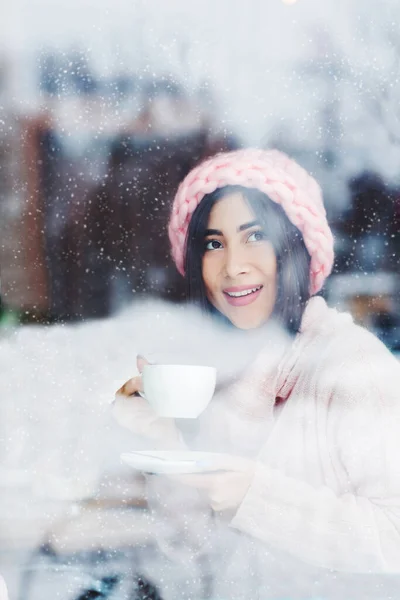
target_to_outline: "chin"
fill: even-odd
[[[227,317],[236,328],[243,330],[249,330],[256,329],[260,327],[265,324],[268,319],[264,317],[238,318],[232,318],[226,314]]]

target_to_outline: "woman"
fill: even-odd
[[[350,316],[329,308],[318,294],[333,265],[333,239],[326,218],[319,186],[300,166],[280,152],[249,149],[217,155],[195,168],[182,182],[175,197],[169,229],[173,257],[179,271],[186,277],[190,299],[218,320],[227,321],[246,335],[266,330],[272,320],[281,324],[292,337],[278,352],[270,352],[268,338],[249,369],[232,386],[220,402],[213,400],[202,425],[219,439],[223,431],[222,449],[243,457],[239,460],[227,459],[219,473],[181,477],[180,482],[199,490],[223,519],[249,539],[286,552],[316,566],[342,571],[364,573],[400,572],[400,370],[397,361],[373,335],[354,324]],[[183,440],[173,421],[158,418],[135,393],[141,388],[140,376],[128,381],[116,395],[115,414],[119,422],[150,438],[163,440],[163,447],[179,447]]]

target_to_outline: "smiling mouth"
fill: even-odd
[[[262,289],[262,285],[256,287],[247,289],[242,291],[232,292],[224,291],[225,294],[232,298],[238,298],[246,296],[248,296],[257,292]]]

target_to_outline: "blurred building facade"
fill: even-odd
[[[149,293],[179,301],[183,296],[182,282],[170,260],[166,224],[173,196],[181,179],[199,161],[216,152],[238,147],[237,139],[218,130],[203,102],[204,89],[200,89],[198,97],[190,97],[179,84],[166,78],[140,80],[134,76],[99,81],[92,75],[85,56],[78,54],[73,56],[68,70],[51,55],[45,56],[41,63],[39,82],[42,101],[39,109],[30,115],[15,114],[12,107],[8,108],[2,142],[1,199],[2,222],[0,259],[3,303],[26,314],[28,318],[60,321],[106,316],[137,294]]]
[[[10,95],[12,66],[4,59],[0,71],[0,91],[4,110],[0,130],[0,246],[1,294],[3,306],[16,310],[26,321],[67,321],[107,316],[136,296],[145,294],[181,301],[184,297],[183,283],[170,258],[165,227],[173,196],[180,181],[197,162],[218,151],[232,149],[241,146],[240,137],[225,128],[224,119],[218,114],[216,94],[207,80],[190,90],[182,82],[169,76],[117,71],[100,76],[91,65],[88,52],[74,49],[68,52],[48,51],[39,54],[35,78],[38,95],[29,110],[19,108],[17,100]],[[338,99],[335,81],[345,80],[348,74],[333,52],[329,65],[324,59],[300,61],[298,68],[304,80],[311,80],[325,92],[315,112],[320,133],[312,142],[302,143],[301,136],[291,134],[290,120],[265,132],[265,146],[273,145],[291,154],[310,170],[317,155],[317,163],[324,166],[322,174],[328,212],[336,238],[336,273],[349,276],[386,274],[392,279],[390,299],[378,312],[378,320],[382,327],[398,331],[399,291],[400,190],[367,167],[355,174],[347,173],[341,157],[343,125],[338,116]],[[366,294],[363,316],[375,311],[376,297]],[[346,201],[335,202],[342,193],[344,180]],[[344,307],[353,311],[354,303],[345,301]],[[326,70],[328,66],[332,77],[328,86]],[[370,325],[369,316],[360,320]]]

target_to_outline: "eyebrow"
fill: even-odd
[[[260,224],[258,220],[256,220],[240,225],[236,231],[241,232],[251,228],[255,226],[259,226]],[[222,231],[221,231],[217,229],[207,229],[205,233],[205,236],[213,236],[211,235],[221,236],[223,235]]]
[[[260,224],[258,220],[254,220],[254,221],[249,222],[240,226],[238,229],[239,232],[241,232],[251,228],[255,226],[259,226]]]
[[[213,236],[211,235],[223,236],[222,231],[215,229],[207,229],[205,232],[205,236]]]

